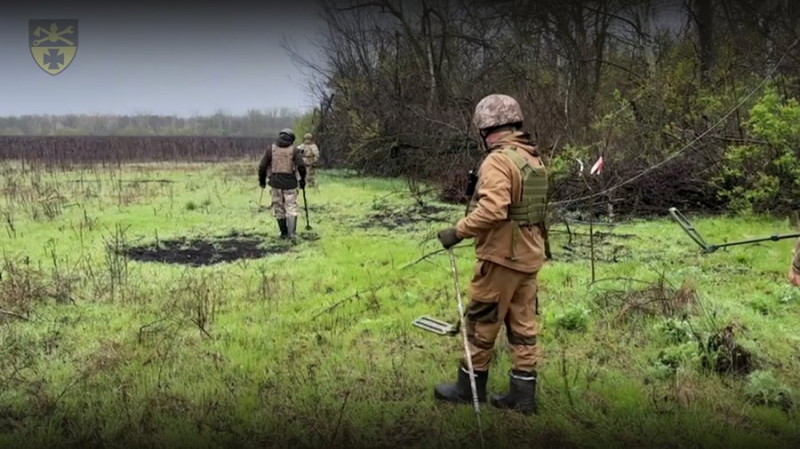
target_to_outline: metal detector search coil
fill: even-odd
[[[440,335],[450,336],[457,335],[459,328],[458,324],[454,325],[438,319],[428,316],[421,316],[413,321],[413,325],[427,331]]]

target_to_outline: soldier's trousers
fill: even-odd
[[[316,187],[317,183],[316,182],[316,177],[315,168],[311,166],[307,166],[306,169],[306,182],[307,186],[312,187]]]
[[[488,370],[492,358],[496,338],[502,325],[505,325],[507,340],[511,349],[513,360],[513,369],[529,372],[535,370],[540,355],[536,340],[539,332],[537,273],[524,273],[507,268],[489,261],[479,260],[475,267],[470,289],[471,299],[465,312],[467,333],[472,361],[475,370]],[[466,364],[463,356],[461,364]]]
[[[273,188],[271,190],[271,195],[273,210],[275,218],[280,219],[297,216],[297,208],[298,190],[296,189],[285,190]]]

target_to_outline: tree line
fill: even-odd
[[[585,207],[585,203],[568,200],[603,191],[601,199],[624,211],[649,213],[676,206],[692,209],[780,212],[795,208],[800,189],[800,129],[794,120],[797,113],[800,2],[785,0],[564,0],[560,1],[510,0],[319,0],[323,34],[317,45],[324,58],[315,61],[296,51],[293,56],[316,75],[312,89],[320,101],[313,123],[329,165],[351,167],[367,174],[404,176],[411,181],[423,179],[438,183],[445,199],[460,200],[467,172],[479,163],[481,155],[469,123],[475,103],[489,93],[507,93],[519,99],[540,152],[552,170],[553,199],[567,207]],[[577,175],[579,158],[589,166],[603,155],[605,171],[584,181]]]
[[[258,159],[273,142],[272,138],[258,137],[182,136],[0,136],[0,160],[15,160],[21,162],[23,166],[30,165],[67,169],[79,165],[91,165],[112,166],[133,162],[217,162],[229,160]]]
[[[162,136],[275,137],[280,129],[292,126],[301,113],[285,108],[262,110],[251,110],[242,115],[233,115],[218,111],[208,116],[181,117],[170,115],[139,114],[135,115],[81,115],[77,114],[59,115],[29,115],[0,117],[0,135],[9,136]]]

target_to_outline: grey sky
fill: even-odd
[[[309,2],[297,1],[278,6],[265,2],[261,6],[243,5],[222,1],[207,5],[197,3],[180,6],[165,0],[161,7],[135,2],[120,5],[109,1],[106,6],[65,2],[32,2],[28,5],[0,6],[0,115],[87,113],[92,114],[130,114],[143,113],[189,115],[214,113],[217,108],[233,114],[243,114],[249,109],[279,108],[306,109],[315,103],[305,89],[307,78],[279,45],[282,32],[287,32],[302,46],[314,29],[314,15]],[[37,66],[31,55],[28,40],[28,19],[65,19],[78,18],[79,40],[77,54],[69,67],[53,77]]]

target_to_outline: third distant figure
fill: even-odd
[[[308,133],[304,135],[304,141],[299,147],[303,153],[303,158],[306,168],[306,181],[308,186],[313,187],[317,187],[316,176],[316,168],[319,162],[320,155],[318,146],[314,141],[312,134]]]

